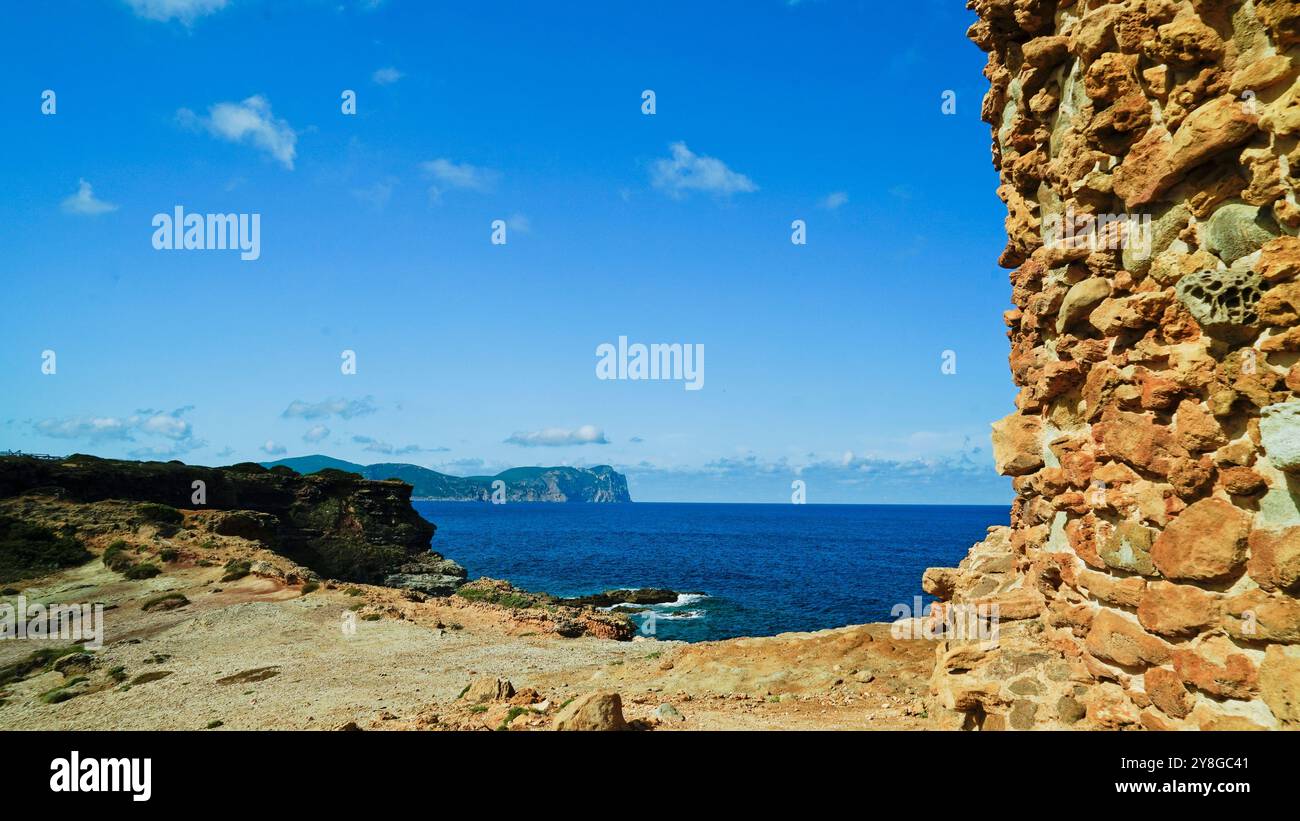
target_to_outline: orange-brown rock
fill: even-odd
[[[1095,657],[1125,667],[1135,667],[1163,664],[1169,660],[1171,648],[1165,641],[1147,632],[1137,623],[1116,612],[1104,610],[1095,615],[1085,642],[1086,649]]]
[[[998,472],[1004,475],[1018,476],[1031,473],[1043,467],[1042,422],[1039,417],[1020,414],[1012,414],[993,424],[993,446],[995,462]]]
[[[1248,467],[1242,466],[1235,466],[1219,470],[1219,480],[1226,491],[1231,494],[1241,496],[1252,496],[1261,493],[1267,489],[1267,481],[1257,472]]]
[[[1176,517],[1155,540],[1152,549],[1152,559],[1157,569],[1167,578],[1188,581],[1209,581],[1229,577],[1241,569],[1246,560],[1246,548],[1250,525],[1248,515],[1225,500],[1210,498],[1194,503]]]
[[[1277,532],[1257,530],[1251,533],[1249,541],[1250,553],[1247,572],[1261,587],[1269,591],[1279,590],[1294,593],[1300,592],[1300,525]]]
[[[1128,607],[1137,607],[1146,586],[1146,581],[1139,577],[1118,577],[1105,573],[1083,570],[1077,574],[1077,584],[1099,600],[1113,604]]]
[[[1267,648],[1264,659],[1259,668],[1258,680],[1261,697],[1276,718],[1291,728],[1300,727],[1300,648],[1272,645]]]
[[[1194,705],[1194,700],[1180,675],[1174,671],[1163,667],[1154,667],[1147,670],[1144,676],[1144,686],[1154,705],[1168,715],[1178,719],[1184,718],[1189,715]]]
[[[1257,589],[1228,599],[1224,604],[1225,615],[1221,624],[1229,635],[1244,641],[1273,642],[1292,644],[1300,643],[1300,601],[1288,596],[1268,593]]]
[[[1215,595],[1192,585],[1180,585],[1156,580],[1145,587],[1137,610],[1139,621],[1148,630],[1154,633],[1170,636],[1192,636],[1217,623],[1220,617],[1220,607]]]
[[[1227,639],[1214,638],[1194,648],[1177,648],[1172,653],[1173,668],[1184,683],[1214,696],[1224,698],[1249,698],[1258,687],[1258,670],[1246,655],[1242,653]]]

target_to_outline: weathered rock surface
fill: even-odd
[[[75,455],[56,460],[25,457],[0,457],[0,499],[34,491],[53,493],[64,500],[86,503],[112,499],[150,503],[178,510],[204,511],[206,526],[213,533],[259,541],[325,577],[377,583],[412,562],[442,560],[429,546],[436,529],[410,506],[411,486],[395,481],[368,481],[335,470],[302,477],[283,467],[269,470],[254,463],[214,469],[175,462],[134,462]]]
[[[979,19],[968,34],[988,55],[983,116],[994,130],[993,160],[1002,178],[997,194],[1008,206],[1008,241],[1000,260],[1011,272],[1013,310],[1006,312],[1013,378],[1020,389],[1014,413],[994,425],[994,463],[1017,491],[1009,527],[996,529],[956,568],[930,569],[923,589],[941,599],[928,618],[936,624],[963,606],[1006,602],[995,643],[949,633],[940,644],[931,687],[941,704],[973,728],[1073,727],[1178,729],[1295,728],[1300,685],[1300,371],[1300,207],[1297,203],[1300,79],[1287,50],[1300,43],[1300,3],[1269,0],[1233,5],[1174,0],[1055,4],[1042,0],[971,0]],[[1062,241],[1064,220],[1094,229],[1085,243]]]

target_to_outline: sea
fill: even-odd
[[[471,579],[483,576],[506,580],[526,590],[573,596],[620,588],[666,588],[681,593],[673,602],[629,613],[642,633],[663,640],[700,641],[821,629],[888,620],[931,600],[919,586],[926,567],[956,565],[991,526],[1008,523],[1008,506],[836,505],[685,503],[574,504],[415,501],[415,510],[438,527],[432,548],[466,567]]]

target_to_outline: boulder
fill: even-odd
[[[511,682],[504,679],[481,676],[472,680],[460,698],[472,705],[508,700],[515,694],[515,690]]]
[[[618,692],[598,691],[579,696],[558,711],[554,720],[553,729],[564,731],[615,731],[629,729],[623,716],[621,698]]]

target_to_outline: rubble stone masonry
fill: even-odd
[[[993,426],[994,461],[1016,490],[1009,527],[995,527],[958,567],[927,570],[923,587],[940,599],[931,618],[958,604],[997,605],[1002,631],[996,644],[951,637],[941,644],[932,687],[939,701],[969,728],[1300,729],[1300,238],[1300,3],[1279,0],[971,1],[979,19],[967,34],[988,56],[982,118],[990,124],[1009,239],[999,262],[1011,270],[1013,309],[1005,312],[1017,408]]]

